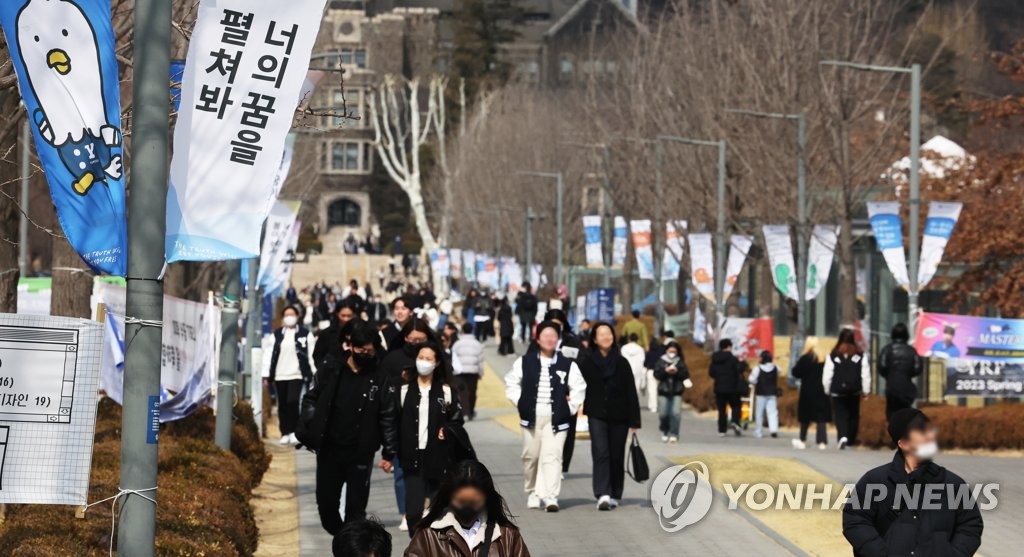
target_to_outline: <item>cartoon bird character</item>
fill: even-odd
[[[33,112],[32,118],[43,140],[55,148],[62,162],[73,177],[71,187],[78,195],[85,195],[94,184],[120,178],[122,174],[121,139],[119,124],[107,121],[102,72],[96,34],[82,9],[72,0],[29,0],[19,12],[16,20],[18,48],[29,84],[40,106]]]

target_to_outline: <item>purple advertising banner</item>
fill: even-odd
[[[922,313],[914,345],[920,355],[932,358],[946,359],[947,365],[946,396],[977,395],[995,397],[1024,397],[1024,320],[965,316],[948,314]]]

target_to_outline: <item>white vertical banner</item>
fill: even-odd
[[[764,225],[763,228],[766,250],[768,254],[772,278],[777,289],[788,298],[797,300],[797,286],[795,274],[795,266],[789,225]]]
[[[449,255],[451,267],[451,276],[454,278],[461,278],[463,265],[463,253],[461,249],[453,248],[449,250]]]
[[[274,189],[274,178],[280,171],[284,146],[307,74],[311,52],[322,21],[325,0],[201,0],[191,39],[182,84],[182,100],[175,131],[167,204],[167,228],[165,246],[168,261],[195,260],[212,261],[256,257],[260,248],[260,233]]]
[[[921,247],[918,281],[919,289],[923,289],[934,276],[941,261],[944,251],[962,210],[962,202],[930,202],[929,211],[925,226]]]
[[[627,224],[625,218],[617,215],[614,219],[613,242],[612,260],[611,264],[613,268],[622,268],[625,263],[627,252],[628,233],[627,228]]]
[[[543,273],[543,267],[539,264],[533,264],[531,269],[529,271],[531,284],[535,289],[545,285],[546,283],[546,279]]]
[[[450,263],[448,250],[444,249],[436,249],[430,252],[430,256],[432,272],[436,277],[446,278],[450,276]]]
[[[715,302],[714,267],[714,258],[712,244],[712,235],[708,233],[698,233],[688,235],[689,240],[691,268],[691,280],[698,293],[711,302]]]
[[[277,201],[273,205],[268,216],[261,250],[257,284],[264,288],[270,287],[273,281],[281,262],[285,257],[289,241],[301,202],[297,201]]]
[[[587,215],[582,218],[585,235],[585,249],[586,263],[588,268],[604,268],[603,252],[602,247],[602,218],[597,215]]]
[[[631,220],[630,225],[634,249],[636,257],[639,276],[640,280],[654,280],[655,277],[654,272],[652,238],[651,220]]]
[[[737,283],[739,275],[742,271],[746,259],[753,242],[753,237],[745,235],[733,235],[731,238],[726,270],[726,279],[723,288],[723,299],[728,300]]]
[[[805,294],[805,300],[809,301],[814,300],[827,284],[837,243],[839,227],[835,225],[815,225],[813,229],[809,244],[807,278]]]
[[[275,267],[272,283],[267,289],[268,294],[275,295],[283,291],[290,282],[294,265],[295,255],[301,231],[302,222],[296,220],[293,224],[285,247],[283,255]]]
[[[687,230],[687,221],[683,220],[677,220],[666,222],[666,241],[662,265],[662,280],[678,280],[681,268],[681,263],[684,253],[684,235]]]
[[[285,182],[290,172],[294,153],[294,146],[296,135],[294,132],[289,132],[286,138],[285,144],[280,165],[275,176],[270,197],[266,200],[268,204],[267,213],[269,213],[273,205],[277,200]]]
[[[890,271],[899,285],[905,287],[909,285],[906,257],[903,246],[902,228],[898,202],[867,202],[867,208],[870,222],[877,244]]]
[[[468,282],[474,282],[477,280],[476,255],[474,251],[470,250],[465,250],[462,252],[463,262],[463,268],[465,277]]]

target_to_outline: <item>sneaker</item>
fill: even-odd
[[[289,437],[290,437],[290,443],[294,445],[298,445],[299,444],[299,440],[297,438],[295,433],[291,433]]]
[[[758,439],[763,438],[763,433],[755,430],[753,436]]]
[[[848,443],[848,441],[847,437],[843,437],[839,439],[838,444],[838,449],[843,451],[846,447]]]
[[[661,440],[663,443],[667,443],[669,440],[669,436],[662,433]]]
[[[534,493],[530,493],[528,497],[527,504],[527,509],[540,509],[542,505],[541,499]]]
[[[291,436],[289,435],[283,435],[278,442],[279,445],[287,445],[291,444]]]
[[[612,507],[611,501],[612,501],[610,497],[606,495],[603,495],[598,499],[597,508],[600,511],[609,511]]]
[[[778,434],[777,432],[773,432],[770,434],[771,438],[778,438]]]
[[[718,435],[720,437],[725,437],[726,435],[726,433],[724,432],[719,432]]]
[[[610,498],[609,500],[611,508],[614,509],[618,508],[620,504],[618,500],[613,498]]]
[[[678,443],[678,437],[674,436],[670,436],[668,440],[669,443],[672,444]]]
[[[401,531],[408,531],[408,524],[407,519],[405,515],[403,515],[400,523],[398,529]]]
[[[794,449],[802,450],[806,449],[806,443],[803,441],[799,439],[792,439],[792,445]]]
[[[825,443],[820,443],[817,445],[819,450],[826,450],[827,448],[827,444]]]
[[[547,512],[552,513],[560,511],[557,499],[549,499],[544,502],[544,507]]]
[[[730,425],[736,437],[741,437],[742,433],[741,427],[737,423],[733,422]]]

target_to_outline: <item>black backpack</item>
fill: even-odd
[[[831,356],[834,366],[834,372],[830,388],[831,394],[840,395],[854,395],[861,394],[863,389],[861,373],[863,354],[856,354],[850,357],[846,357],[839,355],[835,355]]]

